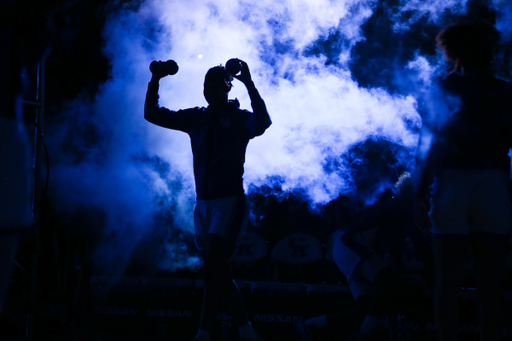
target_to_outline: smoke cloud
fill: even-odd
[[[50,126],[50,133],[61,152],[54,162],[54,182],[65,209],[72,210],[81,205],[95,207],[105,212],[104,239],[95,256],[113,273],[121,273],[141,239],[148,233],[161,233],[162,251],[158,265],[167,270],[200,265],[183,233],[193,232],[192,216],[195,198],[190,143],[187,134],[151,125],[143,119],[143,105],[150,74],[148,66],[152,60],[176,59],[180,68],[178,74],[161,79],[160,105],[173,109],[207,105],[202,94],[204,75],[209,68],[235,57],[247,61],[257,88],[265,101],[273,123],[264,135],[249,142],[244,176],[246,189],[255,190],[278,178],[282,192],[301,191],[312,209],[321,207],[342,195],[355,191],[354,174],[359,158],[353,149],[369,140],[384,140],[396,147],[392,168],[412,171],[421,121],[418,99],[435,77],[447,72],[443,60],[436,52],[433,40],[440,27],[464,14],[470,1],[291,0],[287,1],[175,1],[149,0],[136,5],[111,5],[103,33],[106,44],[104,50],[112,65],[111,75],[93,102],[79,99],[69,104],[65,119]],[[492,5],[499,11],[498,25],[505,35],[510,36],[511,5],[497,0]],[[239,98],[242,108],[250,109],[250,102],[243,84],[235,80],[230,98]],[[383,190],[393,185],[389,182],[379,186],[363,200],[372,203]]]

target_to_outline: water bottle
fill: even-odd
[[[149,68],[152,73],[157,73],[164,76],[171,75],[173,75],[177,73],[179,69],[178,64],[173,60],[168,60],[164,62],[162,61],[152,61]]]
[[[242,67],[239,59],[235,58],[231,59],[229,59],[226,63],[225,68],[230,75],[234,76],[238,74],[241,70]]]

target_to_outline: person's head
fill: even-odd
[[[492,62],[494,53],[496,46],[500,39],[500,33],[493,25],[488,22],[483,20],[472,22],[463,22],[452,24],[444,28],[436,37],[437,46],[443,51],[446,59],[454,63],[454,71],[460,66],[466,69],[486,69]]]
[[[204,85],[204,91],[203,91],[205,98],[210,105],[214,105],[226,103],[228,99],[228,94],[232,86],[231,82],[232,78],[223,66],[217,66],[208,70],[205,76]]]

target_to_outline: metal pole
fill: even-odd
[[[26,339],[33,340],[34,336],[34,323],[37,288],[37,269],[38,261],[37,257],[39,253],[40,244],[39,239],[39,230],[41,213],[42,185],[41,175],[42,171],[42,157],[43,155],[42,146],[44,135],[44,115],[45,93],[45,57],[38,63],[37,70],[36,101],[25,101],[25,103],[36,107],[33,167],[34,175],[33,186],[32,216],[36,224],[35,234],[36,236],[36,248],[35,252],[32,256],[32,267],[31,272],[32,278],[30,299],[29,306],[29,310],[27,316],[26,335]]]
[[[44,137],[44,109],[45,91],[44,87],[45,81],[45,64],[42,60],[38,65],[36,102],[25,102],[36,105],[36,120],[35,124],[36,126],[35,131],[33,168],[34,168],[34,191],[32,207],[33,212],[32,213],[34,219],[38,224],[40,217],[41,191],[41,176],[42,140]]]

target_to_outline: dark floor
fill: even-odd
[[[95,278],[91,285],[89,299],[80,301],[40,299],[34,314],[33,333],[35,341],[134,341],[159,340],[188,341],[193,339],[198,327],[202,295],[201,287],[189,284],[190,280],[131,278],[116,279],[115,284],[106,278]],[[341,284],[334,285],[276,282],[239,282],[245,301],[247,310],[254,327],[266,341],[300,341],[293,329],[293,324],[311,317],[344,310],[349,312],[355,307],[353,299],[347,287]],[[407,310],[403,312],[407,322],[403,330],[409,331],[415,341],[426,341],[435,340],[432,312],[432,290],[419,290],[409,299]],[[12,294],[6,314],[0,317],[0,340],[25,340],[27,325],[27,296]],[[477,313],[476,290],[464,288],[461,292],[461,341],[477,341]],[[218,341],[228,328],[222,329],[222,321],[229,321],[229,315],[220,313],[211,341]],[[512,338],[512,294],[507,292],[507,337]],[[323,341],[339,340],[339,330],[333,329],[323,334]],[[222,339],[236,341],[237,329],[231,327],[228,338]]]

